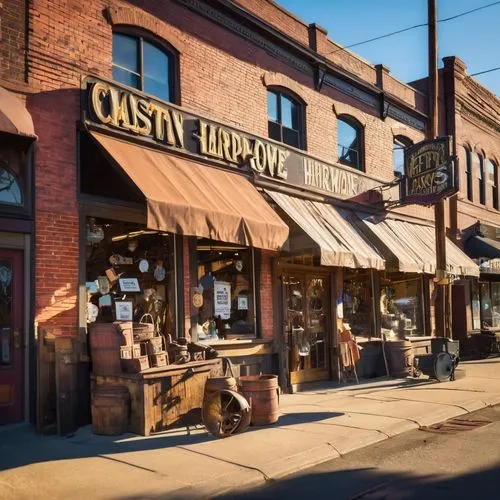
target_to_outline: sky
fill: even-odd
[[[276,2],[308,23],[315,22],[328,30],[328,37],[343,46],[349,45],[427,21],[427,0],[278,0]],[[492,6],[453,20],[438,23],[438,45],[439,67],[442,67],[442,58],[446,56],[458,56],[466,63],[468,75],[500,66],[500,2]],[[349,49],[374,64],[382,63],[391,69],[391,74],[402,81],[409,82],[427,76],[427,27],[423,27]],[[438,20],[493,3],[495,0],[437,0]],[[481,84],[500,97],[500,70],[475,77]]]

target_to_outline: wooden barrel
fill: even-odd
[[[278,377],[275,375],[258,375],[256,376],[243,376],[239,378],[240,391],[248,401],[251,407],[252,414],[251,419],[251,424],[256,426],[273,424],[279,419],[279,398]]]
[[[93,392],[91,409],[92,417],[92,429],[95,434],[108,435],[118,435],[127,431],[130,411],[130,395],[126,387],[116,386],[100,386]]]
[[[414,356],[411,342],[402,340],[396,341],[389,341],[384,345],[387,347],[389,368],[392,377],[405,377],[412,374],[413,368],[413,362]]]
[[[89,337],[92,365],[92,372],[96,375],[102,376],[107,375],[113,375],[121,373],[120,356],[120,346],[122,345],[123,337],[117,326],[112,323],[94,323],[89,326]]]
[[[208,378],[205,384],[204,397],[205,398],[218,391],[224,390],[228,390],[237,391],[237,386],[235,377],[215,377],[213,378]]]

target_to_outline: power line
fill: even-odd
[[[416,25],[405,28],[369,39],[342,47],[330,52],[324,55],[330,55],[339,51],[347,50],[347,49],[375,41],[393,36],[395,35],[422,27],[428,26],[428,23],[422,23]],[[439,23],[441,23],[456,19],[475,12],[481,10],[500,4],[500,0],[489,4],[472,9],[437,21]]]
[[[475,76],[492,72],[500,70],[500,67],[495,67],[490,69],[478,72],[468,75],[470,76]]]

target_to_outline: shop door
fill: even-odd
[[[289,354],[290,385],[330,379],[328,356],[329,330],[329,281],[327,277],[319,275],[288,272],[283,274],[283,286],[285,314],[285,333]]]
[[[24,397],[23,378],[24,367],[23,360],[22,334],[23,302],[23,271],[22,266],[23,260],[21,251],[0,250],[0,425],[17,422],[23,420],[23,401]]]

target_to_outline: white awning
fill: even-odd
[[[335,207],[333,205],[297,198],[273,191],[266,190],[267,193],[286,214],[319,246],[320,254],[320,261],[322,265],[355,268],[371,268],[380,270],[385,268],[385,260],[363,234],[357,228],[355,224],[356,216],[352,211]]]
[[[394,261],[395,266],[402,272],[435,274],[436,268],[435,232],[434,226],[428,226],[407,221],[386,218],[380,221],[371,215],[360,216],[364,223],[376,238],[372,241],[385,256],[388,262]],[[452,274],[459,276],[479,276],[479,268],[463,251],[447,238],[446,247],[447,271]]]

